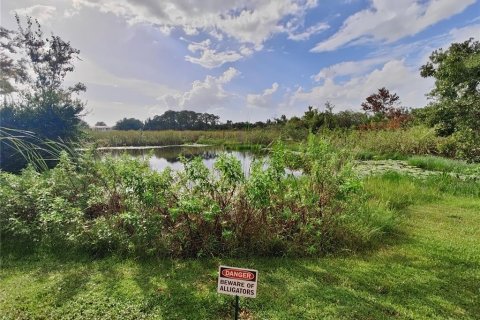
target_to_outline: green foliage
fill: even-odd
[[[29,77],[26,66],[26,59],[16,59],[15,54],[18,54],[19,50],[15,32],[0,26],[0,62],[1,60],[0,69],[0,95],[5,96],[12,94],[18,90],[15,85],[17,83],[24,83],[28,81]]]
[[[448,157],[454,157],[457,149],[457,145],[451,137],[438,137],[433,129],[427,128],[423,126],[415,126],[413,127],[395,130],[376,130],[362,131],[358,130],[342,131],[337,130],[333,131],[324,131],[319,134],[329,140],[332,144],[338,148],[344,148],[349,150],[360,159],[369,160],[373,158],[390,158],[394,159],[407,157],[409,155],[440,155]]]
[[[19,59],[16,65],[20,65],[24,68],[23,72],[32,75],[21,79],[22,89],[14,88],[4,93],[3,103],[0,109],[0,116],[2,129],[0,137],[0,169],[10,171],[18,171],[26,166],[29,159],[25,159],[9,138],[4,134],[5,130],[29,131],[29,135],[18,135],[14,138],[24,144],[34,144],[38,147],[37,152],[41,157],[49,157],[48,153],[41,149],[48,149],[48,142],[42,143],[42,140],[58,142],[65,144],[78,139],[80,135],[80,118],[84,104],[75,95],[85,90],[85,86],[80,82],[71,87],[64,87],[64,80],[67,74],[74,70],[73,60],[77,58],[79,51],[71,47],[69,43],[54,35],[45,38],[38,23],[34,24],[31,18],[27,18],[26,27],[23,26],[17,15],[18,32],[9,31],[15,35],[15,41],[11,44],[14,55],[11,59]],[[5,47],[1,46],[2,52],[2,67],[6,58]],[[18,91],[15,99],[9,94],[14,91]],[[16,80],[16,76],[12,75],[12,79]]]
[[[457,156],[473,161],[480,161],[480,93],[479,89],[480,81],[480,43],[472,38],[462,43],[454,43],[446,50],[441,49],[433,52],[428,63],[421,67],[421,76],[426,77],[435,77],[435,87],[429,94],[435,100],[426,111],[428,123],[436,127],[438,134],[443,135],[453,135],[459,146]]]
[[[461,154],[477,152],[474,147],[470,148],[474,139],[465,134],[446,137],[437,136],[434,129],[419,125],[394,130],[371,130],[365,131],[361,130],[321,129],[317,135],[326,139],[337,148],[350,150],[356,158],[365,160],[378,159],[406,159],[411,155],[434,155],[452,158],[463,158]],[[228,147],[249,149],[267,147],[280,138],[285,143],[289,149],[298,149],[299,142],[306,141],[309,132],[298,119],[298,128],[291,119],[281,131],[273,128],[262,130],[255,129],[249,130],[205,131],[127,131],[90,132],[91,138],[99,146],[131,146],[176,145],[194,143],[213,145],[222,145]]]
[[[307,110],[301,118],[293,117],[287,121],[285,121],[285,132],[294,139],[298,140],[295,135],[302,134],[303,139],[308,135],[302,133],[305,131],[315,133],[322,129],[351,129],[356,128],[368,122],[368,115],[362,112],[356,112],[348,110],[335,113],[333,111],[335,107],[334,105],[327,101],[325,104],[325,110],[321,111],[313,106],[309,106]],[[296,132],[292,129],[296,129]]]
[[[430,61],[423,65],[420,70],[423,77],[435,77],[435,87],[430,93],[431,96],[440,99],[448,99],[455,100],[463,96],[478,95],[478,87],[480,80],[478,76],[480,65],[480,42],[471,38],[463,43],[452,43],[447,50],[440,49],[433,52],[430,57]]]
[[[139,130],[143,129],[144,125],[143,122],[137,119],[133,118],[124,118],[121,120],[117,121],[114,127],[115,130],[126,130],[124,131],[133,130]]]
[[[452,136],[454,140],[457,147],[456,154],[458,158],[466,159],[472,162],[480,163],[480,130],[476,129],[469,128],[456,131]]]
[[[248,146],[261,145],[266,146],[270,144],[281,136],[281,131],[274,129],[263,130],[257,129],[250,130],[226,130],[204,131],[192,131],[188,130],[182,131],[167,130],[161,131],[123,131],[113,130],[104,132],[94,131],[89,132],[91,139],[101,147],[110,146],[114,147],[121,146],[153,146],[172,145],[191,144],[196,143],[203,144],[226,145],[250,145]]]
[[[158,172],[150,170],[147,159],[142,161],[127,156],[117,159],[110,157],[97,160],[92,152],[87,152],[74,163],[64,152],[55,168],[41,174],[30,168],[17,175],[1,173],[0,200],[4,205],[0,214],[2,233],[9,242],[19,238],[32,241],[47,248],[62,246],[101,255],[114,252],[140,256],[146,255],[191,257],[218,255],[314,255],[347,247],[358,248],[382,234],[382,225],[372,226],[370,221],[361,217],[370,215],[361,183],[353,172],[348,155],[337,151],[325,141],[311,136],[298,154],[288,151],[282,143],[275,143],[268,159],[256,161],[250,169],[250,174],[246,177],[237,158],[224,154],[217,159],[212,169],[208,169],[199,158],[183,159],[184,171],[175,172],[168,170]],[[304,175],[294,176],[287,167],[301,167]]]
[[[457,173],[468,174],[480,173],[480,164],[471,164],[461,160],[456,160],[450,159],[434,156],[413,156],[408,159],[409,164],[426,170]]]
[[[164,114],[153,117],[146,120],[144,126],[145,130],[202,130],[214,128],[218,123],[219,117],[213,114],[203,113],[199,113],[192,111],[185,110],[179,111],[168,110]]]
[[[477,178],[465,179],[463,180],[451,175],[446,174],[442,175],[433,175],[421,178],[416,178],[408,175],[395,172],[388,172],[382,175],[368,177],[365,181],[365,186],[366,190],[382,203],[387,205],[391,209],[398,210],[402,210],[412,205],[428,203],[433,203],[443,198],[452,196],[477,198],[480,197],[480,183]]]

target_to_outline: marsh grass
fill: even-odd
[[[455,146],[451,138],[437,137],[433,129],[420,126],[416,126],[403,129],[389,130],[370,130],[366,131],[358,130],[328,130],[318,133],[330,140],[332,144],[340,148],[345,148],[351,151],[355,155],[357,159],[366,160],[375,160],[390,159],[403,160],[412,155],[440,155],[452,158],[455,154]]]
[[[38,135],[31,131],[0,127],[0,142],[2,158],[7,163],[14,163],[13,167],[17,167],[16,165],[24,163],[33,166],[36,170],[41,171],[47,170],[56,164],[60,159],[61,152],[67,152],[73,159],[79,155],[76,150],[79,144],[60,140],[56,141],[48,139],[41,139]]]
[[[378,201],[378,204],[385,205],[390,209],[400,212],[410,206],[434,202],[448,196],[463,197],[470,197],[475,198],[480,197],[480,181],[474,178],[463,180],[447,174],[422,177],[417,177],[393,171],[382,174],[366,177],[364,183],[366,190],[373,196],[372,201]]]
[[[100,146],[150,146],[190,144],[194,143],[214,145],[260,145],[265,146],[270,144],[280,137],[280,131],[275,129],[268,129],[264,130],[258,129],[252,129],[250,130],[228,130],[206,131],[176,131],[172,130],[158,131],[121,131],[115,130],[104,132],[99,132],[95,131],[89,132],[93,141]]]
[[[476,164],[468,163],[466,161],[451,159],[435,156],[413,156],[408,159],[408,164],[427,170],[436,171],[456,173],[469,174],[480,173],[480,164]]]

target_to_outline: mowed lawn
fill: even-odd
[[[313,259],[294,259],[268,258],[245,260],[225,259],[141,261],[111,257],[92,261],[88,258],[63,261],[59,258],[33,256],[18,258],[4,257],[0,274],[0,318],[7,319],[231,319],[233,297],[216,294],[216,274],[219,263],[259,269],[258,299],[241,299],[241,319],[480,319],[480,199],[447,196],[434,203],[415,205],[407,209],[399,234],[369,254],[336,256]]]

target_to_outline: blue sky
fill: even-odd
[[[111,125],[123,117],[134,117],[142,120],[170,109],[177,110],[185,109],[218,114],[222,120],[255,121],[275,117],[301,115],[310,104],[322,110],[326,101],[333,103],[336,111],[349,109],[358,110],[363,99],[380,87],[385,86],[399,95],[406,107],[421,107],[428,103],[425,94],[432,88],[433,80],[419,77],[418,67],[426,62],[431,51],[471,37],[480,38],[480,2],[473,0],[371,0],[346,0],[342,1],[324,0],[229,1],[217,0],[192,1],[188,0],[3,0],[0,23],[7,28],[15,28],[13,12],[38,18],[44,29],[60,35],[82,51],[74,73],[69,77],[68,82],[83,81],[89,90],[82,97],[87,103],[85,120],[90,123],[104,121]]]

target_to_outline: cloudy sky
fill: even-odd
[[[425,95],[433,84],[432,79],[421,79],[418,70],[433,50],[470,37],[480,38],[480,1],[476,0],[252,0],[45,0],[1,0],[1,26],[15,28],[13,12],[38,18],[45,30],[59,35],[81,51],[81,58],[68,81],[83,81],[89,90],[82,96],[87,103],[86,122],[104,121],[111,126],[122,117],[134,117],[142,120],[170,109],[177,110],[183,109],[219,114],[222,121],[256,121],[283,115],[301,115],[309,104],[322,109],[326,101],[333,102],[336,111],[348,109],[358,110],[363,99],[378,88],[384,86],[397,93],[406,107],[421,107],[427,103]]]

